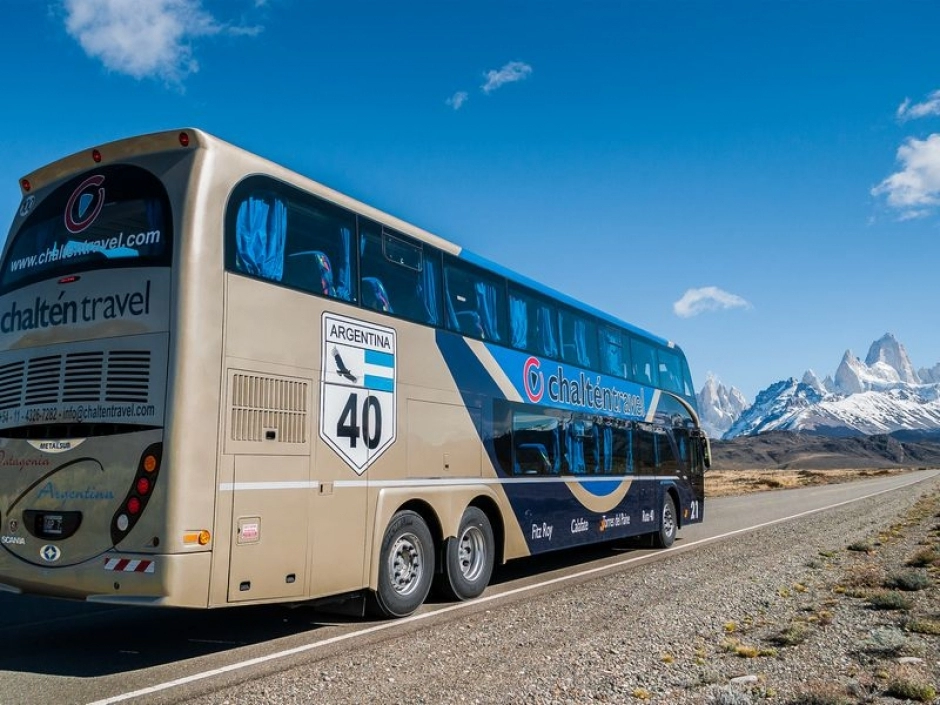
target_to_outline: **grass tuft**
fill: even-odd
[[[913,606],[913,601],[896,591],[888,591],[890,592],[875,593],[867,598],[869,603],[874,609],[881,610],[891,610],[910,611]]]
[[[917,591],[925,589],[930,586],[930,580],[928,576],[920,571],[910,570],[900,573],[896,573],[889,576],[884,583],[884,587],[905,591]]]

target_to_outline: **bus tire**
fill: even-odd
[[[675,503],[671,495],[667,492],[664,497],[661,514],[660,526],[658,531],[653,534],[653,540],[655,548],[668,548],[673,545],[676,537],[677,529],[677,524]]]
[[[494,567],[495,543],[493,531],[487,515],[480,508],[471,506],[466,509],[462,517],[456,537],[448,539],[444,551],[443,569],[438,578],[438,590],[445,598],[459,601],[471,599],[480,595],[488,584]]]
[[[378,583],[377,588],[372,595],[371,611],[378,616],[392,618],[408,616],[421,606],[429,593],[434,573],[434,541],[425,521],[416,511],[404,510],[396,513],[389,522],[380,548]]]

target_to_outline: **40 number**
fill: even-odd
[[[336,436],[348,438],[351,448],[356,448],[360,437],[370,451],[378,447],[382,436],[382,409],[377,397],[366,395],[360,410],[358,394],[352,393],[348,398],[337,423]]]

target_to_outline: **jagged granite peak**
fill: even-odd
[[[850,351],[846,351],[833,377],[827,377],[821,384],[816,374],[809,370],[798,384],[794,378],[775,383],[758,394],[754,404],[744,411],[724,435],[725,440],[742,435],[754,435],[775,430],[799,431],[830,436],[855,436],[901,432],[928,433],[940,430],[940,364],[915,372],[904,348],[892,335],[887,334],[872,345],[865,363]]]
[[[931,368],[922,368],[918,371],[918,375],[922,383],[940,383],[940,363],[939,363]]]
[[[733,423],[748,406],[748,402],[742,393],[735,387],[726,388],[712,373],[708,373],[704,386],[697,395],[698,407],[703,428],[709,436],[718,438],[725,433]]]
[[[820,395],[824,395],[828,390],[832,380],[827,376],[825,381],[820,380],[813,370],[811,368],[805,372],[801,383],[816,390]]]
[[[758,394],[753,405],[743,412],[725,434],[723,438],[731,438],[742,435],[751,435],[762,432],[769,423],[776,429],[791,430],[805,414],[806,409],[810,409],[824,398],[824,393],[813,386],[792,378],[772,384]]]
[[[897,373],[898,381],[910,384],[918,384],[922,381],[914,368],[903,345],[897,341],[891,333],[887,333],[879,339],[872,343],[865,361],[866,365],[871,368],[877,368],[884,365]]]

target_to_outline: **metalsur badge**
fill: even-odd
[[[360,476],[396,439],[396,333],[394,329],[325,312],[322,317],[321,404],[319,435]]]

